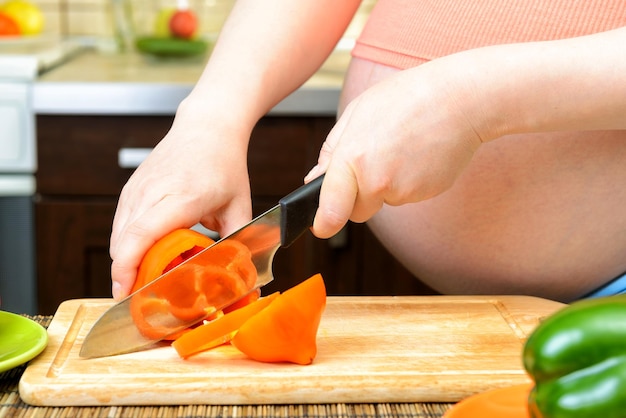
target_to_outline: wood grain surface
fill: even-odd
[[[19,390],[21,398],[29,404],[47,406],[92,405],[175,405],[210,404],[214,405],[417,402],[454,402],[481,391],[529,381],[521,365],[521,352],[524,341],[540,320],[564,305],[539,298],[516,296],[399,296],[395,297],[330,297],[318,332],[318,355],[312,365],[266,364],[250,360],[229,344],[185,360],[179,358],[174,349],[165,343],[151,350],[104,358],[83,359],[78,356],[85,335],[96,320],[113,302],[109,299],[80,299],[67,301],[60,305],[48,329],[49,344],[45,351],[30,363],[20,381]]]

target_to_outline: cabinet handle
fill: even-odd
[[[152,150],[152,148],[121,148],[118,152],[118,164],[120,168],[126,168],[135,169],[145,160]]]

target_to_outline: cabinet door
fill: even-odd
[[[41,201],[37,203],[35,211],[38,290],[38,310],[41,315],[53,315],[59,304],[68,299],[91,297],[111,297],[110,267],[111,263],[108,250],[111,222],[115,208],[115,199],[80,200],[60,198]]]

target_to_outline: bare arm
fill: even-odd
[[[209,106],[216,101],[220,107],[227,105],[242,118],[252,125],[277,103],[301,85],[321,66],[345,31],[360,3],[356,0],[343,0],[339,2],[331,0],[275,0],[269,1],[239,0],[235,5],[221,33],[208,65],[192,93],[186,101],[185,106]]]
[[[240,0],[236,4],[223,29],[203,74],[191,93],[180,105],[171,130],[133,175],[122,191],[115,216],[111,238],[113,296],[118,299],[126,295],[134,282],[138,265],[148,248],[158,239],[176,228],[189,227],[201,221],[208,228],[226,235],[250,219],[251,213],[246,157],[249,136],[256,122],[271,108],[307,80],[322,64],[344,32],[359,4],[358,0],[263,0]]]
[[[367,90],[348,106],[325,143],[317,166],[310,172],[307,181],[326,171],[319,208],[314,225],[314,233],[322,238],[332,236],[350,219],[360,223],[372,217],[384,204],[397,205],[424,200],[437,195],[448,189],[467,165],[481,144],[512,133],[578,130],[626,129],[626,52],[626,27],[589,36],[555,41],[494,46],[471,50],[441,58],[415,68],[400,72]]]
[[[473,68],[480,69],[481,73],[474,76],[473,87],[476,99],[482,101],[475,120],[482,120],[483,139],[490,140],[509,133],[575,130],[626,129],[626,85],[623,75],[626,70],[626,55],[623,46],[626,41],[626,27],[619,29],[587,36],[556,41],[498,46],[475,51],[474,57],[467,57]],[[481,62],[494,62],[493,67]]]

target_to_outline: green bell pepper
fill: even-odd
[[[550,316],[537,327],[526,341],[523,352],[524,367],[536,384],[529,397],[529,410],[533,418],[626,418],[626,294],[607,297],[577,301]]]

